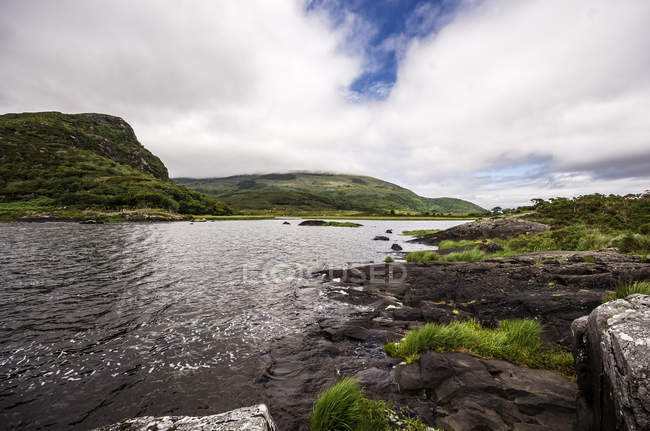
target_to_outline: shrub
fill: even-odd
[[[613,239],[610,244],[611,246],[616,247],[623,253],[640,252],[650,252],[650,236],[646,235],[629,233],[628,232]]]
[[[603,303],[611,301],[618,299],[624,299],[633,294],[639,294],[650,295],[650,281],[642,281],[640,282],[626,283],[618,286],[613,294],[605,296],[601,299]]]
[[[387,256],[384,260],[384,262],[389,263],[395,262],[394,261],[394,260],[391,256]]]
[[[428,323],[422,328],[409,332],[399,343],[388,343],[385,347],[385,352],[391,356],[404,358],[409,363],[418,359],[421,352],[428,351],[448,352],[453,351],[463,351],[472,353],[482,357],[503,359],[526,367],[549,369],[568,375],[573,375],[573,356],[568,352],[544,349],[540,336],[541,326],[537,320],[523,319],[525,320],[504,320],[499,322],[499,327],[495,329],[482,328],[476,320],[455,321],[448,324]]]

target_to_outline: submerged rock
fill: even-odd
[[[200,431],[204,430],[217,431],[277,431],[276,427],[265,404],[255,405],[215,415],[198,417],[184,416],[174,416],[154,417],[150,416],[128,419],[118,423],[97,428],[93,431]]]
[[[582,431],[592,430],[596,431],[625,430],[633,431],[650,429],[650,295],[635,294],[623,299],[612,301],[599,306],[588,315],[575,320],[571,326],[574,339],[574,353],[579,389],[577,430]]]
[[[384,232],[387,234],[391,234],[393,233],[392,229],[388,229]]]
[[[281,224],[285,225],[290,225],[290,223],[286,221]]]
[[[392,243],[391,249],[396,251],[400,251],[404,249],[399,245],[395,243],[393,245]]]
[[[442,231],[412,240],[410,241],[432,245],[437,245],[444,240],[473,240],[491,238],[499,238],[504,239],[514,237],[522,234],[537,233],[546,231],[551,228],[547,225],[540,223],[528,221],[512,217],[497,219],[485,219],[458,225]]]
[[[388,237],[380,235],[376,236],[372,239],[374,240],[389,241],[390,239]]]

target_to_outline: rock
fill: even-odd
[[[247,407],[220,414],[200,417],[180,416],[174,416],[154,417],[150,416],[128,419],[116,424],[96,428],[95,431],[196,431],[204,430],[217,431],[276,431],[277,429],[265,404],[255,406]]]
[[[92,219],[87,219],[89,220],[83,220],[78,223],[82,224],[95,224],[99,223],[97,221]]]
[[[404,249],[399,245],[395,243],[393,245],[392,243],[391,249],[395,251],[400,251]]]
[[[478,246],[479,250],[488,253],[492,253],[500,251],[503,251],[503,247],[500,245],[494,242],[486,242],[488,243],[483,243]]]
[[[535,233],[547,231],[550,227],[540,223],[527,221],[512,217],[492,219],[484,219],[459,225],[433,234],[412,240],[410,241],[432,245],[437,245],[444,240],[473,240],[493,238],[499,238],[504,239],[514,237],[521,234]]]
[[[575,414],[575,398],[577,391],[576,384],[551,371],[522,368],[501,360],[486,360],[460,353],[442,353],[426,352],[415,363],[394,368],[394,382],[402,395],[410,396],[409,406],[427,421],[435,421],[436,426],[449,431],[474,430],[502,430],[535,429],[572,430]],[[427,398],[417,397],[419,393],[427,394]]]
[[[281,224],[285,225],[290,225],[290,223],[286,221]]]
[[[393,233],[392,229],[388,229],[384,232],[387,234],[391,234]]]
[[[299,223],[299,226],[322,226],[326,224],[328,222],[321,220],[304,220],[303,222]]]
[[[641,430],[650,429],[650,296],[634,294],[625,299],[616,300],[600,305],[588,315],[575,320],[571,327],[574,340],[574,353],[578,383],[580,390],[577,405],[578,431]]]
[[[372,239],[374,240],[389,241],[390,239],[388,237],[379,235],[377,236],[376,236]]]

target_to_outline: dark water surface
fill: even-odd
[[[275,338],[300,331],[327,306],[318,289],[318,282],[308,274],[327,265],[339,267],[350,261],[383,261],[393,242],[399,242],[406,251],[423,247],[403,242],[409,238],[396,234],[405,229],[448,228],[458,221],[362,221],[362,228],[298,227],[294,219],[289,227],[276,220],[195,223],[82,225],[74,223],[0,224],[0,429],[87,429],[133,416],[173,414],[192,415],[212,414],[263,401],[260,389],[254,382],[260,371],[257,358]],[[392,228],[391,242],[371,241],[374,236]]]

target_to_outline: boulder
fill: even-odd
[[[286,221],[281,224],[285,225],[290,225],[290,223]]]
[[[426,420],[435,422],[436,427],[451,431],[478,430],[540,430],[571,431],[575,417],[575,398],[577,390],[575,383],[551,371],[523,368],[501,360],[487,360],[461,353],[443,353],[428,352],[421,355],[421,359],[409,365],[395,367],[393,371],[395,386],[401,394],[408,396],[405,400],[414,411]],[[393,396],[399,401],[401,396]]]
[[[503,251],[503,247],[497,243],[493,242],[485,242],[487,243],[483,243],[478,246],[479,250],[484,252],[487,253],[494,253],[499,251]]]
[[[484,219],[462,224],[433,234],[411,240],[411,242],[415,242],[433,245],[437,245],[444,240],[475,240],[493,238],[499,238],[504,239],[514,237],[522,234],[537,233],[546,231],[551,228],[547,225],[540,223],[528,221],[513,217],[493,219]]]
[[[393,233],[392,229],[388,229],[384,232],[387,234],[391,234]]]
[[[404,249],[399,245],[395,243],[393,245],[392,243],[391,249],[395,251],[400,251]]]
[[[390,239],[388,237],[380,235],[376,236],[372,239],[374,240],[389,241]]]
[[[577,431],[644,430],[650,429],[650,296],[636,294],[624,299],[616,300],[600,305],[587,316],[576,319],[571,326],[574,343],[574,351],[577,379],[580,391],[578,396]]]
[[[198,431],[202,430],[219,431],[276,431],[277,429],[265,404],[255,405],[215,415],[198,417],[184,416],[174,416],[154,417],[150,416],[128,419],[118,423],[97,428],[93,431]]]
[[[300,226],[322,226],[326,224],[328,222],[321,220],[305,220],[298,225]]]

